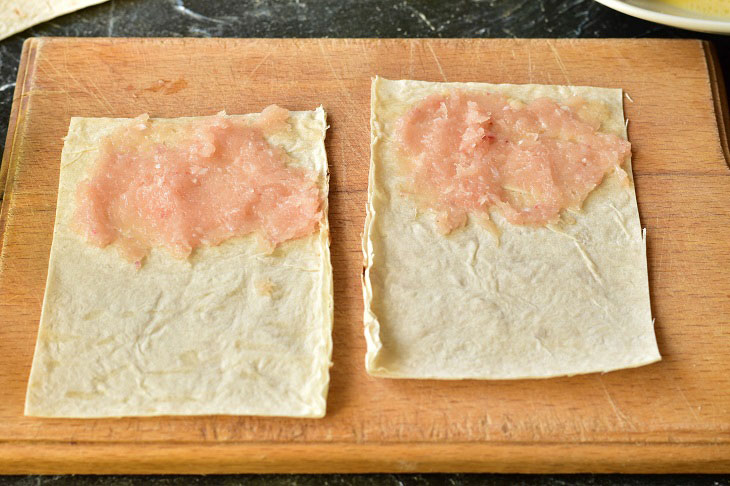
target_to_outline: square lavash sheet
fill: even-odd
[[[291,112],[289,122],[293,129],[268,135],[267,140],[287,151],[291,164],[314,170],[323,196],[325,216],[317,233],[282,244],[270,254],[263,253],[255,235],[231,239],[218,246],[198,248],[186,261],[173,258],[163,249],[153,249],[140,270],[119,256],[114,244],[102,249],[90,245],[68,227],[74,210],[76,186],[94,162],[102,138],[129,120],[106,118],[72,118],[63,149],[55,227],[39,332],[27,393],[26,416],[89,418],[93,417],[220,414],[305,417],[321,417],[325,415],[332,347],[332,278],[327,217],[328,170],[324,144],[327,118],[321,107],[314,111]],[[180,124],[187,119],[151,119],[152,124]],[[232,116],[253,121],[259,114]]]
[[[509,224],[496,210],[490,213],[501,233],[499,246],[492,234],[470,217],[467,226],[445,236],[437,232],[433,214],[420,210],[398,190],[396,122],[410,108],[431,94],[460,90],[476,92],[494,92],[526,103],[543,96],[561,102],[575,95],[605,104],[610,114],[602,122],[601,130],[627,138],[621,90],[589,87],[471,83],[441,83],[405,80],[393,81],[377,77],[372,81],[371,154],[366,224],[363,237],[364,265],[363,288],[365,304],[364,322],[367,345],[366,368],[371,375],[394,378],[452,379],[505,379],[540,378],[616,370],[644,365],[660,360],[650,308],[645,240],[640,224],[635,191],[622,185],[613,172],[588,196],[574,223],[538,228]],[[624,166],[631,177],[630,161]]]

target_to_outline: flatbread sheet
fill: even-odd
[[[108,0],[0,0],[0,40],[22,31],[32,26],[92,5],[103,3]]]
[[[326,217],[317,234],[284,243],[268,255],[255,236],[231,239],[218,246],[197,249],[187,261],[173,258],[164,250],[153,249],[140,270],[121,258],[112,244],[104,250],[90,245],[68,227],[74,210],[76,186],[94,162],[101,138],[129,120],[104,118],[73,118],[63,149],[56,220],[38,339],[27,392],[26,415],[50,417],[89,417],[217,414],[322,417],[325,413],[331,355],[332,305],[332,274],[329,256],[329,232]],[[326,205],[328,175],[324,141],[326,127],[325,112],[320,108],[315,111],[290,113],[291,132],[282,131],[267,137],[270,143],[283,147],[291,157],[291,164],[306,167],[319,174],[319,182]],[[175,126],[185,119],[156,119],[151,123]],[[258,114],[234,117],[255,119]]]
[[[635,190],[622,184],[614,173],[589,195],[580,213],[571,214],[576,223],[539,228],[511,225],[496,211],[491,214],[502,234],[498,245],[494,235],[471,218],[466,227],[443,236],[435,228],[434,215],[417,209],[413,202],[399,190],[397,143],[394,139],[395,123],[410,107],[432,94],[458,89],[477,92],[496,92],[525,103],[543,96],[559,101],[577,94],[590,102],[602,102],[608,110],[600,130],[626,138],[621,89],[534,85],[496,85],[481,83],[441,83],[375,78],[372,85],[371,156],[368,203],[363,245],[366,270],[363,279],[365,307],[366,367],[371,375],[394,378],[477,379],[538,378],[613,370],[650,364],[660,359],[654,334],[649,297],[645,242],[640,224]]]

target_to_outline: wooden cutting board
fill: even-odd
[[[341,40],[125,39],[33,39],[24,44],[3,164],[7,180],[0,222],[0,471],[6,473],[152,473],[432,471],[609,472],[730,471],[730,171],[727,164],[726,117],[711,46],[690,40]],[[36,337],[52,236],[61,149],[71,116],[130,117],[146,112],[155,118],[258,111],[274,102],[290,109],[310,109],[323,103],[331,125],[326,141],[331,171],[330,213],[335,289],[334,359],[327,417],[319,420],[217,416],[90,420],[37,419],[23,416],[24,395]],[[625,88],[625,106],[634,153],[634,170],[642,225],[648,229],[648,254],[652,305],[663,362],[637,369],[548,380],[494,381],[432,381],[375,379],[365,374],[360,281],[362,262],[360,239],[364,221],[369,153],[369,80],[376,74],[391,78],[506,83],[549,83]]]

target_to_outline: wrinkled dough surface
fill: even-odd
[[[176,259],[163,249],[153,249],[139,271],[120,256],[112,244],[103,249],[88,244],[68,226],[74,210],[74,192],[96,155],[100,139],[128,121],[121,119],[73,118],[63,149],[56,220],[38,340],[26,400],[26,415],[53,417],[91,417],[222,414],[321,417],[325,413],[331,355],[332,283],[326,216],[315,234],[281,244],[268,254],[253,235],[227,240],[218,246],[200,248],[186,260]],[[271,134],[269,142],[287,151],[292,165],[318,173],[318,183],[326,204],[328,183],[324,140],[326,121],[322,108],[311,112],[292,112],[292,131]],[[152,120],[173,127],[186,119]],[[254,119],[259,115],[243,115],[234,119]]]
[[[415,204],[402,194],[398,171],[396,123],[411,107],[432,94],[446,94],[455,89],[478,93],[493,92],[524,103],[547,97],[562,103],[575,96],[604,103],[608,110],[601,123],[601,131],[626,138],[620,89],[531,85],[494,85],[479,83],[438,83],[374,79],[372,88],[371,161],[367,215],[363,243],[366,271],[362,282],[365,301],[366,368],[371,375],[396,378],[477,379],[537,378],[603,371],[639,366],[659,360],[650,308],[645,248],[634,190],[626,188],[615,174],[606,178],[587,198],[580,212],[569,214],[576,222],[537,227],[511,225],[495,211],[491,215],[501,234],[499,246],[493,234],[471,217],[464,227],[444,236],[437,231],[434,214],[419,211]]]

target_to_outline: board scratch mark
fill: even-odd
[[[548,40],[547,43],[553,53],[557,63],[562,72],[565,77],[566,81],[568,85],[572,85],[571,81],[566,68],[560,55],[558,51],[552,42],[552,41]]]
[[[431,53],[439,71],[445,82],[449,82],[444,72],[438,57],[432,47],[430,43],[426,43],[426,45]]]
[[[356,103],[351,94],[350,90],[348,90],[344,83],[334,68],[331,62],[321,39],[318,42],[319,49],[324,60],[337,83],[338,87],[341,92],[348,100],[351,106],[356,106]],[[343,138],[344,143],[349,149],[352,154],[357,154],[358,152],[354,147],[351,141],[348,137]],[[348,158],[344,156],[344,146],[341,149],[345,179],[346,181],[347,167],[347,162]]]
[[[66,103],[66,111],[69,112],[70,102],[70,97],[69,88],[68,77],[63,74],[52,62],[44,62],[39,65],[39,70],[44,73],[50,72],[45,68],[47,67],[51,69],[49,71],[56,75],[62,80],[63,86],[63,92],[65,93]]]
[[[657,271],[660,271],[661,268],[663,268],[664,254],[665,252],[661,251],[664,245],[664,240],[666,239],[666,235],[664,232],[660,232],[661,238],[657,241],[656,246],[656,251],[659,255],[659,259],[657,265]],[[659,229],[659,218],[655,217],[654,229]]]
[[[337,73],[328,56],[323,44],[322,39],[318,39],[318,45],[322,56],[334,78],[337,83],[339,88],[343,95],[347,98],[350,103],[350,106],[357,106],[357,103],[352,96],[351,92],[346,86],[343,81]],[[349,144],[349,140],[347,143]]]
[[[528,81],[531,85],[533,82],[533,66],[532,61],[531,52],[532,51],[528,50]]]
[[[114,113],[112,105],[103,93],[103,92],[98,86],[91,76],[89,77],[89,81],[93,87],[94,91],[98,94],[94,95],[97,99],[107,106],[106,107],[110,114]]]
[[[340,82],[341,80],[330,60],[328,55],[324,48],[324,46],[321,39],[318,41],[318,45],[323,58],[327,64],[336,81]]]
[[[141,48],[143,47],[139,45],[137,45],[137,51],[139,52],[144,64],[146,72],[150,72],[149,60],[145,49]]]
[[[629,426],[632,430],[636,430],[636,427],[626,414],[624,414],[614,401],[611,395],[602,379],[600,375],[598,375],[597,378],[603,390],[607,400],[619,421]]]
[[[342,170],[342,178],[343,182],[348,180],[348,172],[347,168],[348,166],[347,161],[348,159],[345,152],[345,145],[351,148],[349,142],[345,142],[347,143],[340,145],[340,149],[341,159],[343,163],[341,164]],[[346,221],[345,226],[347,227],[350,221]]]
[[[64,70],[67,77],[74,82],[80,91],[90,96],[100,103],[111,115],[114,111],[112,106],[109,102],[101,93],[97,86],[94,84],[94,89],[99,92],[99,94],[95,93],[90,87],[82,83],[79,79],[74,76],[68,68],[68,48],[63,48],[64,62]],[[88,79],[93,83],[94,83],[92,78]]]
[[[690,413],[695,421],[699,422],[700,420],[693,408],[689,402],[682,388],[680,387],[676,387],[679,392]]]
[[[413,42],[409,42],[409,79],[413,79],[414,68],[413,61],[414,44]]]
[[[344,144],[343,146],[341,146],[342,165],[343,171],[343,180],[347,181],[347,172],[348,162],[347,164],[348,159],[352,158],[353,154],[359,153],[359,150],[356,150],[352,143],[348,138],[344,138]],[[345,156],[344,145],[346,145],[350,152],[350,158]]]
[[[248,74],[249,77],[253,76],[264,63],[270,58],[272,52],[268,52],[264,57]]]

